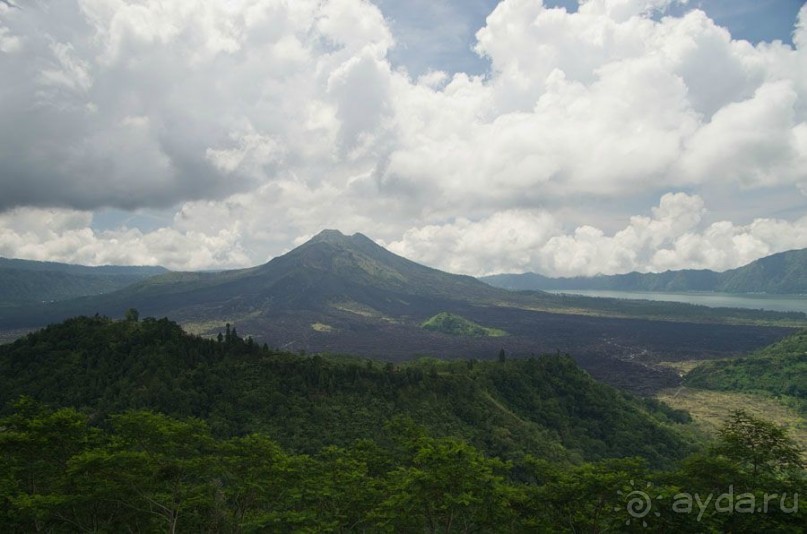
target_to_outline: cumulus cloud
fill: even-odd
[[[532,271],[553,276],[591,276],[599,274],[619,274],[633,271],[652,272],[690,268],[702,268],[720,271],[744,265],[760,257],[787,250],[807,247],[807,216],[792,222],[774,219],[756,219],[747,225],[737,225],[727,220],[704,224],[702,219],[707,210],[701,197],[683,193],[667,193],[649,215],[631,216],[627,226],[609,235],[601,229],[586,224],[567,231],[554,216],[544,211],[506,211],[478,221],[462,219],[441,226],[433,225],[409,229],[400,240],[389,243],[391,250],[415,259],[453,271],[477,275]]]
[[[75,0],[50,4],[34,3],[2,13],[4,50],[12,46],[11,37],[25,31],[23,52],[0,55],[0,71],[6,80],[0,104],[0,180],[4,189],[0,209],[34,205],[91,209],[108,206],[130,209],[145,206],[171,206],[186,200],[223,197],[280,179],[291,169],[332,163],[334,139],[353,150],[363,134],[373,135],[387,106],[384,85],[390,67],[382,59],[392,40],[378,9],[362,0],[306,1],[244,0],[240,2]]]
[[[555,216],[544,210],[506,209],[479,220],[459,218],[448,223],[408,228],[399,240],[383,242],[391,250],[406,257],[452,272],[480,275],[507,272],[533,271],[556,276],[566,276],[622,273],[636,270],[644,272],[688,268],[730,269],[776,252],[807,247],[807,216],[794,221],[760,218],[740,226],[729,221],[703,222],[707,211],[702,198],[684,193],[667,193],[647,215],[633,215],[625,227],[611,234],[590,224],[568,229]],[[178,270],[238,267],[252,263],[255,248],[270,243],[279,254],[311,237],[282,232],[281,221],[288,214],[278,213],[267,228],[254,223],[253,205],[240,195],[225,203],[205,201],[186,205],[176,216],[172,226],[144,232],[132,227],[101,231],[91,229],[92,213],[62,209],[17,209],[0,215],[0,255],[88,264],[159,264]],[[350,231],[366,228],[372,221],[348,218]],[[330,203],[329,192],[320,191],[319,202]],[[292,190],[279,193],[293,196],[301,193]]]
[[[674,0],[586,0],[574,14],[533,0],[501,0],[476,35],[475,51],[491,63],[486,76],[430,71],[415,77],[390,61],[396,40],[380,9],[367,0],[175,0],[67,0],[26,4],[22,10],[0,5],[0,76],[13,82],[0,85],[0,227],[3,255],[89,262],[161,263],[176,268],[222,267],[260,263],[325,227],[369,233],[415,259],[463,273],[534,270],[552,274],[588,274],[694,266],[725,268],[798,243],[803,221],[774,219],[765,199],[807,194],[807,7],[794,22],[794,45],[738,41],[697,8],[677,17],[663,15]],[[110,206],[126,210],[155,207],[175,210],[173,223],[155,231],[93,227],[92,210]],[[760,200],[742,223],[707,210],[717,190]],[[615,203],[621,228],[597,219],[596,205]],[[587,211],[585,221],[569,219]]]
[[[235,267],[250,261],[240,245],[240,236],[231,230],[223,230],[213,233],[206,233],[192,230],[182,231],[171,228],[160,228],[152,232],[144,233],[137,229],[119,228],[115,230],[95,231],[89,227],[92,220],[92,214],[73,210],[36,208],[23,210],[19,209],[0,214],[0,257],[18,257],[43,261],[58,261],[91,265],[119,264],[130,265],[161,265],[174,269],[190,270]]]

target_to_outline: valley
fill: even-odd
[[[707,436],[715,437],[723,423],[730,415],[732,411],[745,410],[757,417],[762,418],[788,430],[790,434],[803,450],[807,450],[807,419],[794,408],[769,395],[747,393],[732,391],[719,391],[682,386],[660,391],[654,397],[673,408],[689,412],[694,421]]]

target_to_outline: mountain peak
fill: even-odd
[[[307,243],[325,243],[341,245],[353,245],[370,243],[375,244],[371,239],[360,233],[355,233],[351,236],[347,236],[340,231],[335,229],[325,229],[310,239]]]
[[[327,242],[331,243],[338,242],[342,242],[349,238],[338,230],[334,229],[324,229],[309,240],[309,242],[313,243],[320,242]]]

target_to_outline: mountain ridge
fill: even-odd
[[[66,300],[78,297],[102,294],[118,290],[149,277],[165,273],[167,269],[157,266],[118,266],[114,265],[90,266],[53,262],[48,262],[0,257],[0,305],[19,304]]]
[[[702,291],[739,293],[807,294],[807,249],[798,249],[778,253],[764,257],[737,268],[720,272],[704,269],[669,270],[659,273],[643,273],[635,272],[613,275],[600,275],[589,277],[549,277],[535,273],[503,274],[480,277],[479,280],[499,288],[511,290],[560,290],[567,289],[590,290],[657,291]]]

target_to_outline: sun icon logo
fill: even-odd
[[[624,500],[624,506],[615,506],[614,511],[619,511],[624,508],[628,513],[630,517],[625,521],[625,525],[630,525],[633,521],[640,522],[644,528],[648,526],[646,519],[651,512],[656,518],[661,515],[659,511],[653,509],[654,500],[658,500],[664,498],[660,495],[656,495],[655,499],[651,498],[652,483],[647,482],[643,489],[637,489],[636,485],[632,479],[630,482],[630,489],[626,492],[620,490],[616,493]]]

